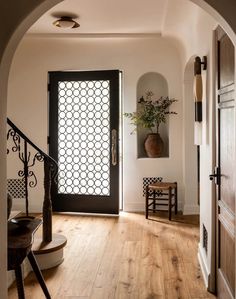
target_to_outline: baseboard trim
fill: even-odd
[[[144,212],[145,210],[145,203],[143,202],[131,202],[125,203],[124,201],[124,205],[123,210],[126,212]]]
[[[191,205],[185,204],[183,210],[183,215],[199,215],[200,213],[200,207],[197,205]]]
[[[210,273],[207,266],[206,261],[206,255],[204,250],[201,246],[199,242],[198,249],[198,259],[200,266],[204,281],[206,288],[208,288],[209,277]]]
[[[125,203],[124,201],[124,204],[123,211],[128,212],[144,212],[145,210],[145,202],[127,202]],[[178,204],[178,210],[181,211],[182,211],[182,209],[183,205],[181,201],[179,201]]]

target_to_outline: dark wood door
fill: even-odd
[[[49,125],[49,143],[50,155],[57,161],[59,166],[58,181],[58,186],[53,188],[52,202],[54,211],[86,212],[93,213],[110,213],[115,214],[119,213],[119,114],[119,70],[112,71],[94,71],[72,72],[49,72],[49,95],[50,100]]]
[[[234,47],[228,36],[219,28],[217,31],[217,62],[218,66],[217,79],[217,165],[215,182],[217,186],[217,262],[217,294],[220,299],[235,298],[235,176],[236,172],[235,161],[235,101],[234,72],[235,68]]]

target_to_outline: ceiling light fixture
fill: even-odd
[[[53,22],[53,25],[59,27],[59,28],[68,29],[72,29],[80,27],[80,24],[76,22],[76,21],[71,18],[73,17],[65,16],[61,16],[63,17],[59,17],[61,18]]]

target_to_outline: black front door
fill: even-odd
[[[54,211],[86,212],[93,213],[106,213],[119,214],[119,111],[119,70],[113,70],[111,71],[56,72],[49,72],[49,98],[50,102],[49,109],[49,151],[51,156],[57,161],[59,166],[58,181],[58,185],[53,188],[52,202]]]

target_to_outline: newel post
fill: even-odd
[[[44,159],[44,193],[43,212],[43,242],[51,242],[52,240],[52,212],[51,193],[51,167],[50,163],[46,157]]]

